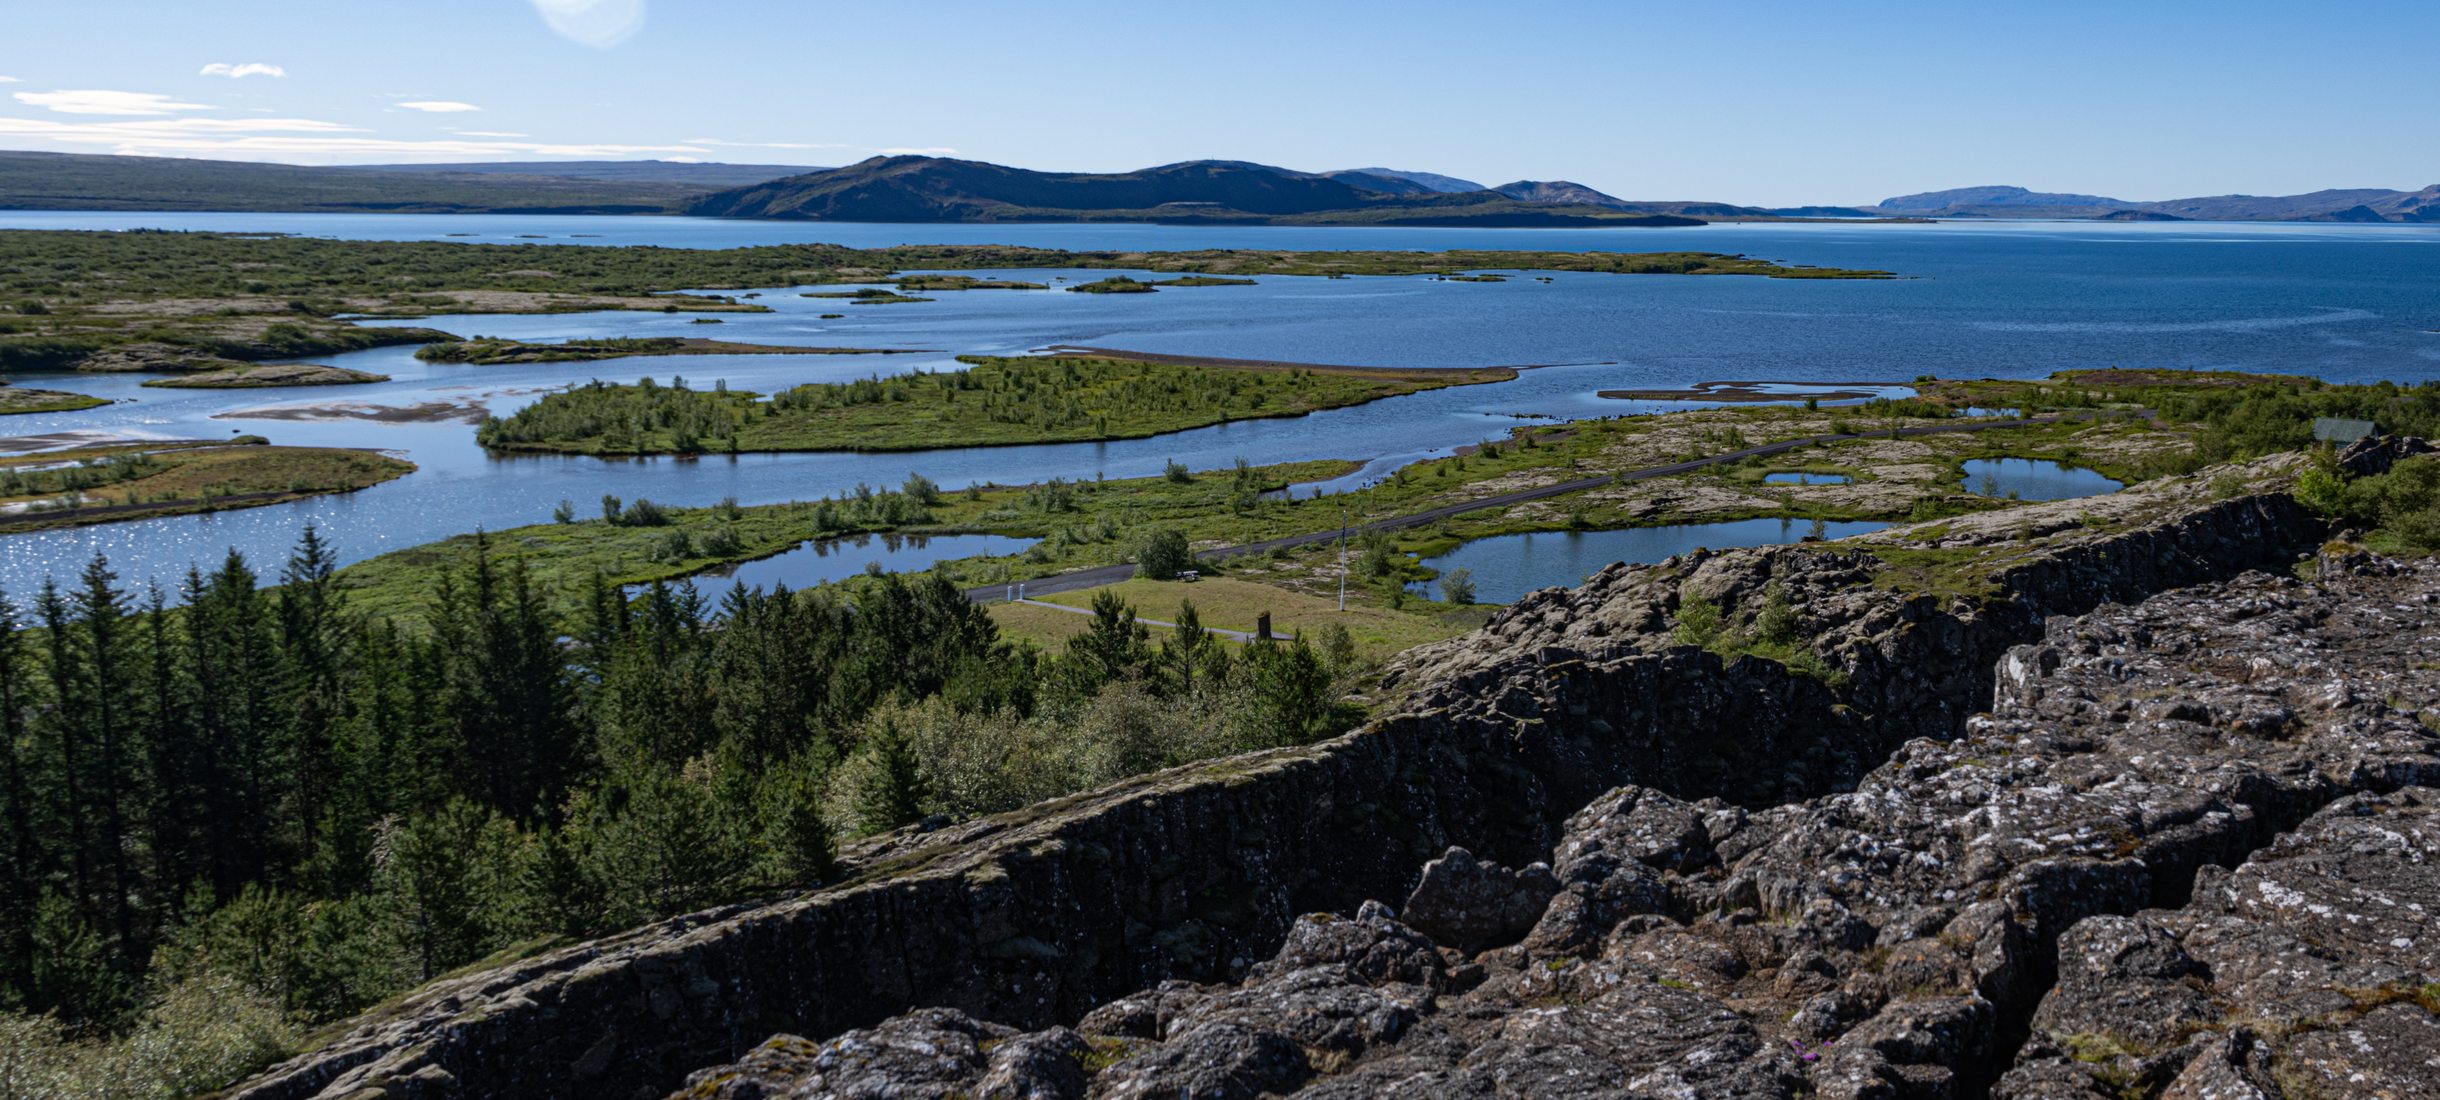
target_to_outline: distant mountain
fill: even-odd
[[[2412,192],[2378,189],[2336,189],[2289,196],[2227,195],[2153,201],[2133,201],[2093,195],[2037,192],[2014,186],[1972,187],[1894,197],[1883,201],[1873,212],[1883,214],[1940,217],[2029,218],[2090,218],[2117,221],[2199,220],[2218,221],[2440,222],[2440,184]]]
[[[1477,192],[1489,189],[1476,182],[1431,172],[1370,167],[1322,173],[1326,177],[1353,185],[1396,194],[1449,193]]]
[[[1626,209],[1633,205],[1587,186],[1570,181],[1538,181],[1521,180],[1494,186],[1491,190],[1525,202],[1598,206],[1620,209]]]
[[[822,169],[800,165],[774,165],[646,160],[639,161],[479,162],[431,164],[392,164],[341,166],[351,171],[462,175],[512,175],[622,182],[652,182],[690,185],[705,191],[745,186]]]
[[[939,157],[878,157],[837,169],[813,172],[712,194],[690,205],[687,212],[709,216],[915,222],[1098,220],[1194,222],[1523,226],[1701,224],[1693,219],[1637,215],[1588,205],[1529,203],[1491,191],[1413,193],[1385,191],[1325,176],[1239,161],[1191,161],[1120,173],[1054,173]]]
[[[2377,189],[2326,190],[2291,196],[2267,196],[2230,195],[2169,200],[2143,204],[2139,208],[2192,220],[2364,221],[2440,222],[2440,184],[2412,192]]]
[[[706,187],[650,180],[615,181],[542,176],[295,166],[257,163],[109,155],[0,151],[0,209],[192,211],[494,213],[673,213]]]
[[[1997,185],[1961,188],[1899,196],[1883,200],[1877,208],[1881,213],[1912,216],[1973,215],[2007,217],[2095,217],[2116,210],[2136,208],[2142,204],[2103,196],[2079,194],[2034,192],[2022,187]]]

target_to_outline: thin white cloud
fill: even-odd
[[[12,96],[20,102],[61,113],[124,116],[167,116],[177,112],[210,109],[208,105],[183,102],[162,94],[104,90],[63,90],[51,92],[16,92]]]
[[[288,75],[282,66],[258,62],[236,64],[217,62],[204,65],[198,75],[226,77],[236,79],[257,75],[282,78]]]
[[[957,153],[956,148],[940,147],[905,148],[879,148],[872,151],[888,156],[951,156]]]
[[[9,76],[0,75],[0,84],[20,83],[21,79]]]
[[[619,45],[634,35],[642,27],[645,17],[645,0],[532,0],[534,6],[547,26],[556,33],[572,41],[596,48],[606,49]]]
[[[121,154],[202,156],[247,160],[333,161],[370,155],[402,159],[453,159],[524,156],[611,158],[704,154],[708,150],[690,145],[569,144],[531,141],[443,139],[405,140],[371,137],[366,131],[336,123],[306,119],[245,119],[177,118],[104,122],[74,122],[39,119],[0,118],[0,139],[27,139],[70,146],[98,146]]]
[[[512,139],[529,137],[529,134],[521,132],[466,130],[455,130],[451,132],[467,137],[494,138]]]
[[[735,142],[712,138],[685,138],[685,144],[716,146],[736,148],[754,148],[803,150],[841,149],[850,147],[843,144],[835,143],[746,142]]]
[[[479,111],[483,109],[471,104],[455,101],[425,100],[398,102],[396,107],[430,113],[457,113]]]
[[[0,134],[54,137],[63,140],[92,136],[113,138],[188,135],[279,133],[364,133],[362,129],[328,121],[295,118],[235,119],[183,117],[154,120],[105,122],[70,122],[0,117]]]

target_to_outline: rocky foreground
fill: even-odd
[[[2419,1095],[2434,974],[2415,923],[2434,911],[2424,831],[2381,848],[2355,827],[2413,820],[2433,784],[2434,568],[2339,555],[2309,583],[2288,578],[2329,532],[2287,492],[2297,466],[2284,458],[2148,483],[2105,498],[2027,505],[1824,544],[1693,554],[1526,596],[1469,636],[1413,652],[1384,679],[1402,700],[1368,726],[1327,742],[1193,764],[1012,813],[886,835],[844,851],[842,879],[814,890],[691,915],[440,981],[334,1031],[328,1043],[231,1089],[230,1100],[612,1097],[1257,1096],[2244,1096]],[[1732,641],[1697,649],[1673,629],[1695,600],[1717,606]],[[1785,660],[1739,653],[1774,606],[1801,648]],[[2421,444],[2391,442],[2341,456],[2366,473]]]
[[[1745,1097],[2424,1097],[2440,1095],[2440,567],[2357,556],[2328,559],[2312,583],[2258,573],[2051,623],[2046,640],[2007,653],[1992,708],[1955,741],[1913,740],[1848,792],[1758,811],[1621,786],[1569,818],[1549,863],[1509,869],[1450,848],[1399,903],[1299,918],[1279,951],[1234,984],[1170,983],[1099,1006],[1072,1026],[1018,1032],[950,1009],[921,1010],[820,1042],[785,1035],[691,1080],[682,1097]]]

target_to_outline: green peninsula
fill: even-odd
[[[1237,420],[1293,416],[1452,385],[1503,381],[1516,376],[1509,368],[1442,370],[1179,363],[1116,358],[1063,356],[1038,358],[965,357],[967,370],[799,386],[764,399],[746,391],[702,391],[647,381],[632,386],[594,382],[545,397],[508,418],[486,420],[477,439],[492,449],[610,455],[766,451],[901,451],[939,448],[946,441],[979,446],[1140,438]]]

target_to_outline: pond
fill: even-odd
[[[1800,471],[1780,471],[1766,474],[1762,480],[1767,484],[1796,485],[1847,485],[1853,482],[1853,475]]]
[[[939,562],[981,555],[1004,555],[1023,552],[1032,540],[985,534],[924,535],[864,534],[829,539],[809,540],[771,557],[706,571],[690,578],[707,601],[716,605],[733,587],[750,586],[770,589],[780,584],[799,590],[850,578],[873,569],[892,572],[912,572],[926,569]]]
[[[1795,543],[1814,533],[1812,521],[1775,518],[1596,531],[1542,532],[1497,536],[1469,541],[1449,553],[1423,561],[1444,576],[1458,567],[1471,571],[1479,603],[1507,603],[1536,588],[1580,585],[1586,577],[1615,562],[1648,564],[1700,548],[1723,549]],[[1887,522],[1844,521],[1822,523],[1821,537],[1836,539],[1888,528]],[[1437,582],[1409,586],[1417,594],[1437,599]]]
[[[2046,501],[2104,495],[2118,491],[2124,484],[2089,469],[2052,461],[2016,458],[1966,460],[1961,485],[1967,491],[1989,497],[2030,501]]]

